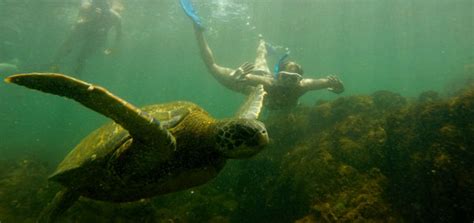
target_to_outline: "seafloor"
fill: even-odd
[[[474,216],[474,87],[470,86],[448,97],[441,97],[435,92],[426,92],[412,100],[388,91],[380,91],[368,96],[346,96],[333,101],[321,101],[312,106],[301,107],[290,113],[269,113],[265,121],[273,143],[263,152],[250,160],[229,162],[217,179],[206,185],[198,188],[134,203],[114,204],[81,199],[66,213],[60,222],[473,222]],[[36,217],[60,187],[56,184],[47,182],[46,178],[54,168],[47,163],[31,156],[18,160],[4,160],[0,162],[0,219],[1,223],[14,222],[34,222]]]

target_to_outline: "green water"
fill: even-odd
[[[215,0],[195,2],[196,7],[209,29],[206,35],[219,63],[229,67],[236,67],[245,61],[254,61],[258,34],[263,34],[268,41],[289,48],[293,59],[297,60],[303,67],[307,76],[315,78],[337,73],[347,87],[344,95],[367,93],[382,89],[398,92],[404,95],[415,95],[426,90],[444,90],[448,84],[464,78],[464,65],[474,62],[474,3],[469,0],[443,1],[312,1],[306,0],[282,1],[250,1]],[[218,117],[230,116],[244,98],[219,85],[207,72],[199,56],[190,21],[184,16],[177,1],[126,1],[123,16],[124,37],[120,55],[108,58],[96,55],[89,60],[82,79],[105,86],[118,95],[137,105],[176,100],[189,100],[197,103]],[[0,89],[0,136],[0,154],[21,153],[40,148],[46,153],[64,154],[87,133],[106,119],[67,100],[3,84]],[[36,65],[47,63],[65,37],[76,16],[79,1],[62,2],[46,0],[29,1],[25,0],[7,1],[0,1],[0,18],[2,29],[0,40],[15,43],[7,52],[20,60],[26,71],[35,71]],[[310,104],[321,98],[337,97],[324,91],[307,93],[300,101]],[[9,28],[17,30],[18,34],[9,36]]]
[[[313,105],[320,99],[332,100],[339,97],[372,93],[377,90],[389,90],[407,97],[415,97],[420,93],[431,89],[446,95],[472,75],[468,68],[474,61],[474,0],[385,0],[194,0],[194,5],[208,29],[205,34],[219,64],[234,68],[246,61],[254,61],[258,34],[262,34],[267,41],[291,49],[291,58],[302,64],[306,76],[316,78],[336,73],[344,83],[346,91],[341,95],[336,95],[324,90],[306,93],[300,100],[304,105]],[[80,79],[104,86],[117,95],[138,106],[177,100],[187,100],[195,102],[217,117],[230,117],[245,98],[219,85],[207,71],[200,57],[190,21],[181,10],[177,0],[124,0],[125,9],[122,14],[124,35],[119,54],[111,56],[95,55],[88,62]],[[0,157],[14,157],[26,154],[34,154],[52,163],[56,163],[87,134],[109,120],[71,101],[2,82],[0,86]],[[76,17],[80,0],[0,0],[0,40],[1,60],[19,59],[20,72],[31,72],[41,70],[42,65],[47,63],[65,38]],[[71,68],[66,64],[64,68],[72,76]]]

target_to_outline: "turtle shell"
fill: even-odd
[[[111,156],[115,151],[126,143],[131,141],[132,136],[122,127],[114,122],[111,122],[95,130],[85,138],[70,152],[58,166],[56,170],[49,179],[60,182],[75,181],[80,184],[80,180],[86,175],[95,174],[94,172],[101,171],[96,165],[100,166],[105,161],[109,160]],[[140,109],[161,122],[163,126],[167,127],[168,129],[178,125],[188,115],[196,113],[208,114],[204,110],[195,104],[190,102],[179,101],[163,104],[150,105]],[[167,126],[166,123],[178,118],[179,122],[174,122],[172,126]],[[97,174],[99,177],[101,174]],[[72,182],[66,183],[71,184]]]

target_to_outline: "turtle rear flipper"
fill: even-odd
[[[240,108],[236,115],[236,116],[240,118],[253,119],[257,119],[262,109],[264,96],[266,95],[266,91],[264,90],[262,85],[257,85],[259,86],[254,87],[253,91],[251,92],[244,103]]]
[[[57,218],[60,216],[76,202],[80,196],[80,195],[73,191],[69,189],[65,189],[58,192],[57,193],[53,199],[41,213],[36,222],[39,223],[52,223],[57,222]]]
[[[12,83],[48,93],[70,98],[93,110],[110,118],[127,130],[134,139],[141,141],[149,145],[160,148],[170,148],[169,150],[161,152],[170,152],[174,150],[175,144],[175,139],[160,123],[160,122],[138,108],[111,93],[104,88],[61,74],[49,73],[31,73],[29,74],[20,74],[11,76],[4,79],[8,83]],[[161,154],[165,157],[167,153]]]

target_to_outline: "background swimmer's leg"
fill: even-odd
[[[59,48],[53,58],[52,62],[52,66],[58,66],[58,65],[61,61],[63,59],[69,55],[73,50],[74,46],[74,39],[71,37],[69,37]]]
[[[267,55],[267,50],[265,40],[264,42],[263,38],[260,38],[258,47],[257,48],[257,53],[255,63],[255,71],[258,73],[271,74],[268,66],[266,57]]]
[[[86,63],[88,59],[102,47],[104,43],[103,42],[104,40],[100,38],[96,37],[87,37],[90,38],[86,41],[85,41],[77,57],[76,61],[76,65],[74,71],[74,75],[80,76],[82,73]]]

